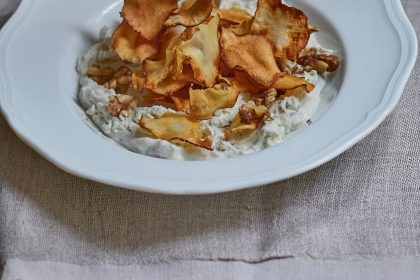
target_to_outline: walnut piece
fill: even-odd
[[[268,111],[267,107],[263,105],[258,105],[254,102],[252,101],[248,101],[248,102],[242,105],[239,110],[239,116],[242,123],[246,124],[250,124],[255,122],[256,121],[260,121]]]
[[[115,95],[117,96],[111,96],[108,105],[108,112],[113,116],[122,118],[128,116],[128,114],[132,112],[133,108],[137,107],[137,103],[134,97],[130,95],[120,94]]]
[[[337,56],[333,55],[318,53],[316,48],[311,48],[304,51],[297,59],[297,63],[303,66],[305,71],[310,72],[308,71],[314,70],[321,74],[327,72],[332,72],[336,71],[340,64],[340,60]]]
[[[105,86],[103,87],[110,89],[114,89],[118,93],[124,93],[128,90],[132,83],[132,70],[126,66],[122,66],[115,71],[115,70],[109,67],[102,68],[99,64],[94,64],[88,68],[87,73],[88,76],[99,84]]]

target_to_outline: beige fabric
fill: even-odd
[[[366,257],[374,258],[393,257],[420,257],[420,67],[418,62],[403,95],[395,110],[378,129],[341,156],[322,166],[301,176],[282,182],[263,187],[231,193],[205,196],[184,197],[149,194],[114,188],[71,176],[53,166],[20,141],[0,116],[0,258],[3,263],[15,258],[31,261],[52,261],[77,264],[104,264],[127,265],[183,261],[240,261],[248,263],[260,262],[271,258],[294,257],[317,259],[351,260]],[[420,28],[420,0],[402,0],[404,6],[419,35]]]

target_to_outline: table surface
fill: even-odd
[[[71,176],[55,167],[24,144],[13,133],[0,116],[0,247],[0,258],[4,279],[136,279],[144,277],[151,279],[276,279],[280,273],[287,279],[415,279],[420,273],[420,150],[420,67],[418,61],[401,99],[393,113],[371,134],[342,155],[316,169],[289,180],[253,189],[223,194],[184,197],[142,193],[108,186]],[[420,30],[420,0],[402,0],[403,5],[418,35]],[[10,4],[10,0],[0,3],[0,25]]]

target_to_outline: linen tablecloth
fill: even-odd
[[[183,197],[142,193],[108,186],[71,176],[52,165],[19,140],[0,116],[0,254],[2,279],[298,279],[420,279],[420,65],[417,63],[401,99],[393,113],[371,134],[342,155],[314,170],[297,177],[270,185],[232,193]],[[418,34],[420,29],[420,0],[401,0]],[[12,1],[2,0],[0,4],[0,23],[5,20]]]

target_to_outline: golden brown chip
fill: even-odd
[[[180,35],[185,29],[185,28],[174,27],[169,29],[164,33],[162,37],[161,50],[159,56],[159,60],[154,61],[152,60],[144,60],[144,68],[147,76],[147,80],[146,84],[148,88],[152,88],[157,86],[157,84],[167,78],[170,72],[170,67],[173,62],[175,58],[175,52],[176,48],[179,44],[181,42]]]
[[[192,6],[196,1],[197,0],[187,0],[183,1],[178,10],[181,12],[181,11],[185,11],[191,8]]]
[[[262,34],[266,34],[270,40],[274,43],[275,49],[275,55],[278,57],[284,57],[291,60],[295,60],[300,51],[307,45],[311,31],[308,26],[308,20],[305,14],[301,11],[295,8],[284,5],[281,0],[258,0],[257,8],[253,22],[250,31]]]
[[[154,136],[160,139],[170,141],[176,139],[184,140],[190,143],[207,149],[211,149],[212,144],[212,140],[208,136],[204,135],[203,129],[200,127],[200,123],[187,117],[187,116],[169,113],[164,115],[159,118],[153,119],[148,119],[143,117],[140,121],[140,126],[145,129],[149,130]]]
[[[137,98],[137,102],[139,106],[148,106],[161,105],[170,108],[174,106],[171,106],[172,101],[169,97],[149,91],[144,91],[141,96],[141,98]]]
[[[315,25],[309,24],[308,23],[308,27],[311,34],[319,31],[319,30]]]
[[[248,76],[245,72],[237,70],[235,70],[234,73],[234,77],[230,78],[229,78],[232,82],[236,91],[240,93],[242,92],[251,93],[257,93],[263,90],[261,87],[256,85],[251,81],[250,80]]]
[[[165,21],[164,25],[169,26],[182,25],[188,27],[197,25],[203,22],[207,18],[208,18],[212,10],[213,6],[213,0],[196,0],[190,8],[185,10],[181,10],[174,14],[169,16],[169,18]]]
[[[207,119],[211,118],[216,110],[226,108],[230,108],[234,106],[238,97],[238,93],[233,87],[216,85],[214,88],[201,89],[195,90],[190,87],[189,93],[191,110],[190,111],[190,116],[196,119]]]
[[[186,41],[181,44],[181,50],[184,56],[189,57],[190,59],[191,66],[194,72],[194,79],[207,87],[212,87],[218,74],[218,70],[220,59],[220,52],[218,40],[218,27],[220,19],[217,15],[207,23],[200,24],[197,31],[193,34],[191,39]]]
[[[173,11],[178,7],[178,0],[124,0],[124,5],[121,12],[122,16],[133,29],[138,32],[144,37],[149,40],[151,40],[155,38],[161,30],[163,26],[163,24],[171,13]]]
[[[252,19],[250,20],[245,21],[238,25],[231,26],[230,28],[234,33],[238,35],[242,35],[249,34],[250,32],[251,27],[252,23]]]
[[[284,96],[291,97],[289,96],[301,97],[307,90],[305,86],[301,86],[291,89],[285,91],[283,95]]]
[[[307,81],[306,80],[305,78],[301,77],[296,77],[290,74],[285,74],[278,79],[276,81],[272,86],[272,88],[279,90],[288,90],[293,89],[299,87],[304,87],[307,92],[311,92],[314,88],[314,85],[313,85]]]
[[[190,104],[189,93],[189,89],[188,87],[184,87],[184,88],[176,92],[171,94],[170,97],[175,104],[175,107],[177,111],[186,113],[187,114],[191,113],[190,112]]]
[[[155,85],[151,86],[150,85],[146,83],[144,87],[156,93],[163,95],[169,96],[170,94],[175,92],[181,89],[189,83],[188,81],[180,80],[173,80],[169,77]]]
[[[223,9],[215,8],[214,11],[220,15],[221,20],[223,20],[231,22],[236,24],[240,24],[245,21],[248,21],[252,19],[252,16],[246,11],[242,9],[236,7],[232,7],[227,9]]]
[[[229,29],[223,28],[220,41],[222,57],[226,65],[230,68],[236,68],[245,71],[253,81],[264,87],[268,88],[272,84],[282,75],[275,61],[272,43],[267,38],[262,35],[252,35],[252,34],[240,36],[237,35]]]
[[[145,59],[150,58],[157,54],[159,48],[158,44],[156,40],[148,40],[143,37],[128,25],[126,21],[123,21],[114,32],[111,39],[111,44],[113,48],[122,60],[128,61],[132,63],[142,63]]]

